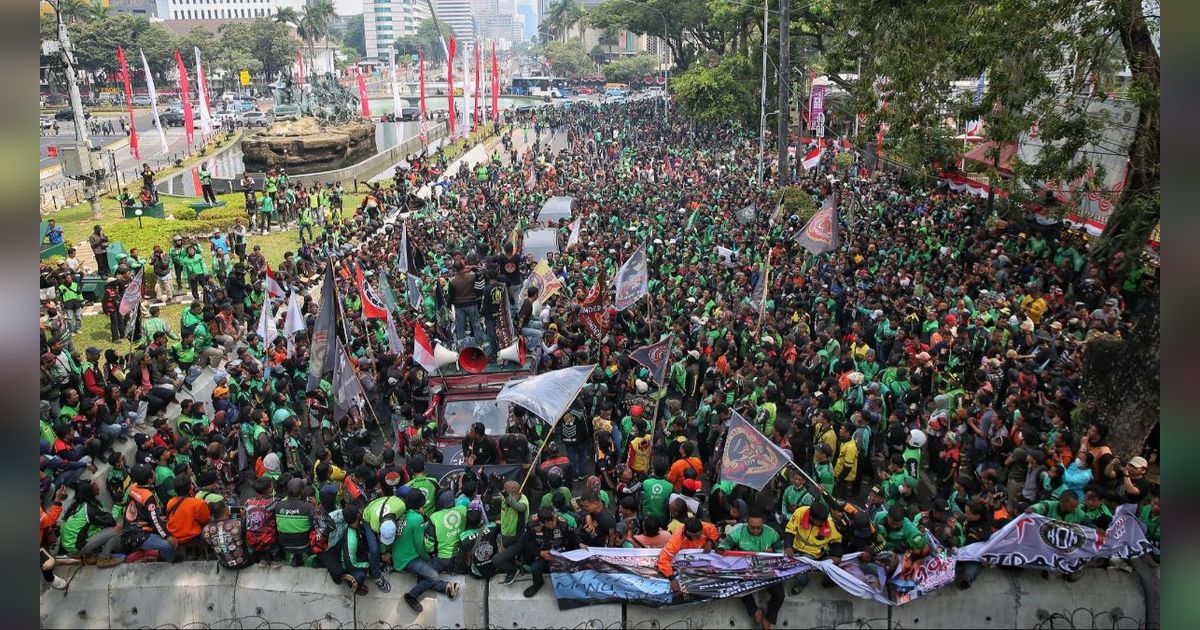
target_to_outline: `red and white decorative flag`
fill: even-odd
[[[136,127],[133,110],[131,83],[125,57],[122,49],[119,45],[118,50],[118,58],[121,69],[121,74],[126,96],[129,118],[130,148],[132,157],[136,160],[140,160]]]

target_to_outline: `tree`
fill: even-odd
[[[745,124],[756,122],[758,115],[758,101],[754,87],[758,83],[752,79],[760,72],[749,58],[739,55],[726,55],[715,66],[695,65],[682,75],[671,78],[671,87],[680,112],[700,123],[720,124],[732,120]]]
[[[551,73],[556,76],[577,76],[586,72],[591,66],[591,60],[576,41],[565,42],[552,41],[543,46],[542,53],[549,62]]]
[[[619,60],[608,64],[602,67],[606,81],[612,82],[629,83],[656,72],[657,60],[653,55],[638,55],[633,57]]]

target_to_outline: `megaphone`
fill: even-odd
[[[510,361],[522,365],[525,363],[526,355],[526,351],[523,337],[518,337],[516,341],[507,347],[498,352],[498,358],[503,361]]]
[[[451,350],[440,344],[436,344],[434,351],[434,357],[436,364],[439,369],[444,366],[455,362],[459,359],[460,353]]]
[[[476,346],[468,346],[456,355],[459,367],[464,371],[469,373],[476,374],[483,372],[486,368],[488,364],[488,359],[486,353],[480,348]]]

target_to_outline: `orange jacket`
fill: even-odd
[[[48,529],[55,525],[61,515],[62,509],[62,505],[56,502],[49,511],[46,511],[39,506],[40,518],[40,545],[46,545],[46,534]]]
[[[675,462],[671,467],[665,479],[672,483],[676,491],[679,491],[685,478],[685,472],[688,468],[692,468],[696,471],[698,479],[703,473],[703,465],[699,457],[693,456],[686,459],[682,459]]]
[[[715,546],[719,537],[719,532],[714,524],[707,522],[702,522],[702,536],[696,540],[687,539],[685,532],[687,527],[680,527],[672,536],[660,553],[657,565],[659,572],[666,577],[671,577],[674,573],[671,563],[676,554],[683,549],[698,549],[703,547],[706,542],[710,542]]]

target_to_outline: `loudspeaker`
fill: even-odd
[[[488,359],[486,353],[480,348],[476,346],[468,346],[458,353],[458,365],[463,371],[474,374],[483,372],[486,368],[488,363]]]
[[[441,345],[442,344],[436,344],[434,351],[434,358],[438,368],[458,361],[460,354]]]

